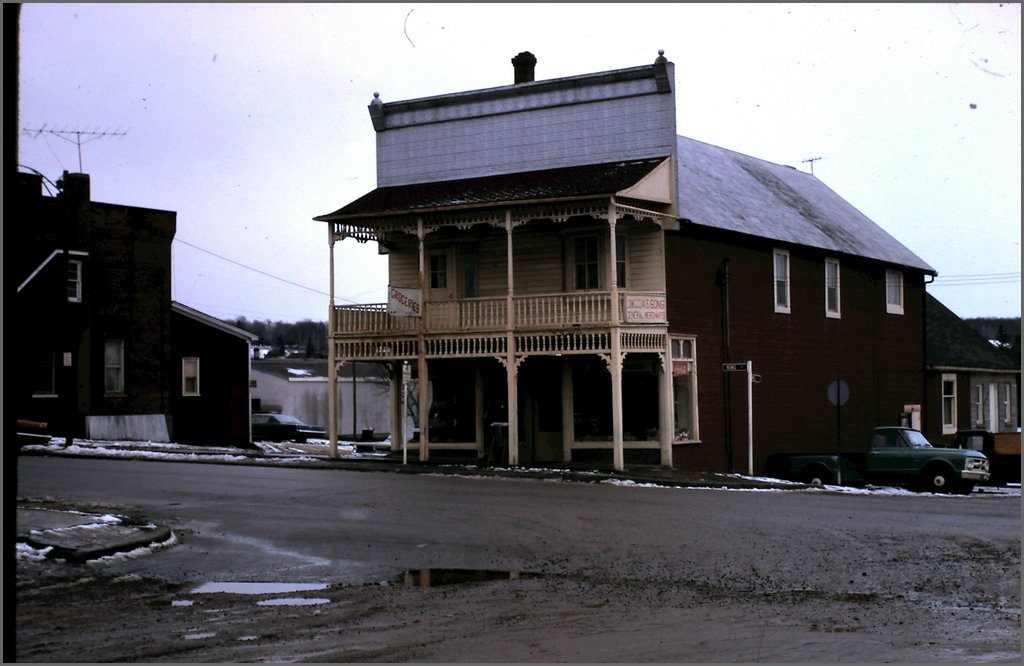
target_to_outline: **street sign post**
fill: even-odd
[[[753,476],[753,417],[752,384],[761,381],[760,375],[754,375],[752,371],[752,361],[736,363],[722,363],[722,370],[726,372],[746,372],[747,384],[747,414],[748,436],[748,475]]]
[[[837,431],[837,448],[841,449],[841,408],[848,401],[850,392],[848,384],[844,381],[839,379],[830,383],[827,388],[827,397],[830,403],[836,407]],[[841,469],[837,468],[837,483],[841,485]]]

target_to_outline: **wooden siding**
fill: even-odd
[[[516,295],[555,293],[565,291],[563,261],[564,243],[561,237],[553,231],[538,231],[540,232],[513,233],[513,275]]]
[[[695,230],[690,234],[669,234],[666,240],[669,326],[671,334],[696,334],[701,444],[681,446],[674,458],[676,465],[689,469],[726,469],[731,445],[731,469],[745,472],[747,456],[746,384],[744,373],[724,373],[721,363],[751,360],[762,381],[754,386],[754,444],[755,472],[760,470],[768,453],[784,450],[857,450],[863,447],[868,433],[875,425],[897,424],[904,405],[924,403],[923,342],[923,276],[909,272],[905,274],[905,315],[885,314],[885,265],[841,256],[842,318],[833,320],[824,314],[824,259],[831,256],[790,246],[791,314],[774,313],[772,245],[762,240]],[[849,385],[850,400],[838,411],[827,399],[828,384],[840,379]],[[729,259],[728,317],[723,307],[722,266]],[[724,333],[728,319],[728,346]]]
[[[628,227],[627,236],[627,249],[628,253],[627,270],[627,285],[619,286],[637,291],[665,291],[665,271],[663,234],[659,228],[644,225]]]
[[[555,92],[535,92],[528,86],[521,87],[515,96],[503,96],[497,91],[491,99],[462,102],[456,98],[434,106],[420,105],[413,111],[393,111],[386,106],[385,130],[376,132],[378,187],[497,174],[674,154],[675,148],[675,95],[660,93],[653,77],[614,82],[596,80],[593,84],[582,82]]]
[[[608,230],[598,225],[585,229],[540,224],[517,228],[513,234],[513,267],[516,294],[551,294],[573,290],[571,246],[566,241],[578,235],[591,235],[597,238],[601,257],[599,265],[602,289],[609,287],[608,264]],[[427,254],[446,251],[448,258],[448,294],[437,291],[430,294],[433,301],[460,297],[453,287],[462,278],[459,253],[448,250],[470,243],[476,245],[478,261],[477,297],[497,297],[507,294],[507,241],[505,231],[496,229],[492,232],[463,238],[442,240],[428,236],[424,243]],[[663,237],[660,228],[649,224],[625,225],[621,228],[627,240],[627,284],[619,287],[635,291],[664,291],[664,260]],[[416,242],[403,242],[389,253],[389,283],[401,287],[417,287],[419,257]]]
[[[172,427],[172,441],[193,444],[213,444],[243,447],[250,447],[250,347],[246,340],[176,312],[172,316],[172,344],[171,403],[174,416]],[[182,360],[185,356],[199,358],[199,396],[182,396]]]

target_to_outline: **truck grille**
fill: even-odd
[[[989,461],[984,458],[971,457],[973,458],[967,458],[965,462],[965,471],[976,471],[989,472]]]

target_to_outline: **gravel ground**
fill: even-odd
[[[373,584],[330,587],[311,591],[250,594],[206,592],[133,575],[114,577],[98,566],[27,560],[17,563],[17,660],[29,662],[612,662],[1020,662],[1020,542],[908,543],[891,538],[877,544],[851,540],[824,551],[793,536],[765,544],[762,563],[729,558],[714,562],[681,559],[672,570],[639,562],[611,562],[597,553],[545,563],[543,572],[495,572],[492,581],[479,572],[433,572],[433,585],[423,587],[421,571]],[[790,559],[795,551],[807,554],[786,568],[767,565],[778,557]]]

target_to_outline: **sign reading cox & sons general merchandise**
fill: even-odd
[[[663,323],[667,322],[666,301],[665,295],[635,294],[626,293],[624,297],[625,321],[629,323]]]

